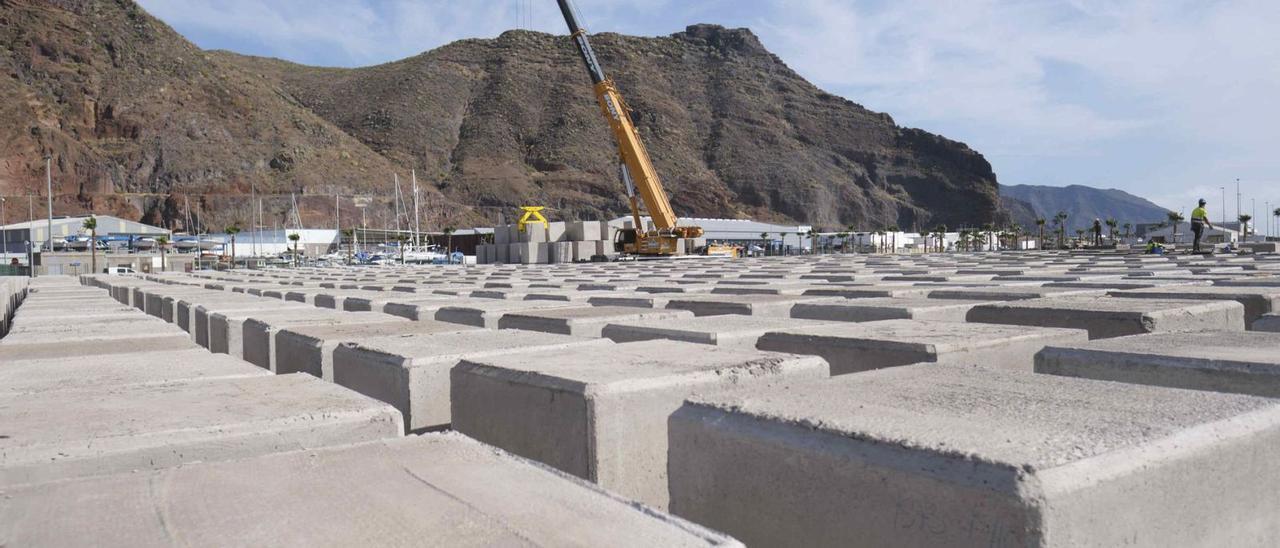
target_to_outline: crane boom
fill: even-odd
[[[685,238],[701,237],[702,231],[699,227],[677,227],[677,218],[648,153],[637,132],[625,102],[612,79],[608,78],[592,48],[586,32],[579,24],[568,0],[557,0],[570,31],[572,38],[592,80],[596,97],[615,137],[622,162],[622,176],[627,185],[633,216],[636,220],[638,230],[643,231],[643,226],[639,224],[639,214],[632,186],[637,190],[656,228],[670,236]]]

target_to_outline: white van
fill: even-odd
[[[103,274],[114,275],[119,275],[134,274],[136,273],[131,267],[127,266],[111,266],[103,269]]]

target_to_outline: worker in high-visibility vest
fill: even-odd
[[[1207,201],[1201,198],[1198,203],[1198,207],[1193,210],[1191,214],[1191,228],[1194,236],[1193,243],[1193,252],[1200,253],[1200,244],[1205,226],[1213,230],[1213,227],[1209,220],[1206,207]]]

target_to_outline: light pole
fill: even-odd
[[[51,182],[51,155],[45,155],[46,166],[47,200],[47,230],[46,249],[51,252],[53,247],[52,244],[52,204],[53,196]]]
[[[1227,216],[1225,206],[1226,208],[1225,193],[1225,186],[1221,186],[1220,189],[1222,193],[1222,208],[1221,212],[1222,224],[1222,230],[1226,231],[1226,224]]]
[[[1236,214],[1237,219],[1240,216],[1242,208],[1241,207],[1241,201],[1240,180],[1238,177],[1236,180],[1236,189],[1237,207]]]

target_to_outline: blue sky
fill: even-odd
[[[787,64],[822,88],[894,117],[898,124],[923,128],[969,144],[989,158],[1002,184],[1086,185],[1127,190],[1172,209],[1189,211],[1199,196],[1208,198],[1217,218],[1222,186],[1228,184],[1228,214],[1235,216],[1234,180],[1241,179],[1246,214],[1254,197],[1259,213],[1267,202],[1280,205],[1280,1],[1084,0],[874,0],[575,0],[590,30],[665,36],[696,22],[750,28]],[[145,8],[202,47],[271,56],[314,65],[361,66],[401,59],[461,38],[492,37],[516,27],[563,34],[564,24],[552,0],[139,0]]]

